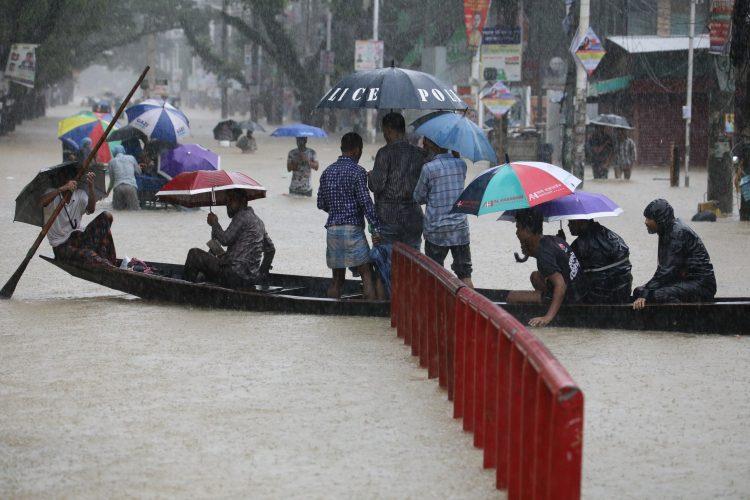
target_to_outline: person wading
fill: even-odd
[[[362,155],[363,143],[361,136],[351,132],[344,135],[341,140],[341,155],[336,162],[327,167],[321,175],[317,199],[317,207],[329,214],[326,222],[327,240],[326,258],[328,267],[332,270],[333,280],[327,295],[332,298],[340,298],[345,279],[346,268],[353,268],[361,275],[366,299],[375,299],[377,295],[374,284],[370,262],[370,250],[365,233],[364,218],[371,224],[373,242],[377,244],[380,224],[367,188],[367,172],[357,163]]]
[[[532,272],[530,279],[535,291],[510,291],[507,298],[508,303],[549,303],[548,311],[544,316],[532,318],[529,322],[530,326],[541,327],[548,325],[555,317],[564,302],[575,303],[583,301],[585,297],[585,286],[582,276],[581,266],[569,245],[562,239],[556,236],[542,235],[543,217],[536,209],[527,209],[516,212],[516,232],[524,254],[535,258],[537,262],[537,271]]]
[[[112,208],[115,210],[140,210],[140,204],[137,190],[136,175],[141,175],[142,171],[135,157],[125,154],[125,149],[120,145],[112,147],[112,154],[114,157],[109,163],[109,174],[110,180],[107,194],[113,192]]]
[[[413,194],[426,158],[426,151],[408,143],[405,139],[405,120],[401,114],[392,112],[385,115],[382,121],[383,134],[387,144],[377,152],[373,169],[368,176],[368,187],[374,193],[376,213],[381,223],[381,238],[385,243],[401,242],[420,250],[423,225],[423,215],[419,204],[414,201]]]
[[[658,262],[657,269],[651,280],[644,285],[635,289],[633,295],[636,299],[633,304],[634,309],[642,309],[649,303],[672,303],[709,301],[714,298],[716,291],[716,283],[713,266],[708,253],[700,237],[689,227],[675,217],[672,206],[664,199],[658,199],[651,202],[644,210],[645,224],[649,234],[658,234]]]
[[[445,149],[440,147],[426,137],[424,141],[426,150],[433,155],[432,160],[423,167],[414,192],[414,200],[418,203],[426,205],[424,221],[425,254],[442,266],[449,250],[453,257],[452,269],[458,278],[465,282],[468,286],[474,287],[471,279],[472,271],[469,225],[465,214],[452,214],[451,211],[455,202],[463,191],[467,170],[467,164]]]
[[[287,171],[292,173],[292,178],[289,189],[289,194],[304,196],[312,196],[312,189],[310,181],[311,174],[311,170],[318,170],[319,166],[316,153],[314,150],[306,147],[307,141],[307,137],[299,137],[296,139],[297,147],[288,152],[287,167]]]

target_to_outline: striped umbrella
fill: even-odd
[[[89,112],[82,112],[75,115],[65,118],[58,123],[58,139],[71,145],[74,143],[78,148],[84,138],[90,138],[92,143],[96,143],[103,134],[106,128],[112,120],[112,116],[108,114]],[[110,144],[105,142],[98,151],[96,161],[103,163],[108,163],[111,159]],[[116,124],[114,129],[119,128]]]
[[[126,110],[130,126],[140,129],[150,139],[157,139],[172,143],[177,143],[179,139],[186,137],[190,134],[189,121],[183,112],[166,102],[153,99],[148,99]]]
[[[547,163],[537,162],[513,162],[488,169],[473,180],[464,190],[455,203],[452,212],[479,215],[516,209],[529,208],[571,194],[582,181],[561,168]]]

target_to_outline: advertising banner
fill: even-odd
[[[481,96],[482,102],[487,109],[495,116],[501,116],[505,114],[515,105],[517,101],[515,96],[506,85],[499,81],[484,91]]]
[[[14,44],[11,48],[5,71],[5,77],[12,81],[30,88],[34,87],[36,68],[36,58],[35,54],[36,44]]]
[[[734,4],[734,0],[713,0],[711,3],[711,10],[709,22],[710,40],[710,53],[715,54],[724,55],[728,54],[729,44],[729,40],[731,29],[731,21]]]
[[[572,52],[579,62],[584,68],[589,76],[591,76],[603,58],[606,53],[601,40],[596,34],[590,26],[585,34],[574,39]]]
[[[521,32],[520,28],[508,27],[493,27],[483,29],[483,38],[481,50],[482,75],[486,73],[486,69],[491,68],[495,69],[493,80],[509,82],[520,82],[522,77],[522,55]]]
[[[464,0],[464,10],[466,34],[468,47],[474,51],[482,44],[482,31],[486,22],[491,0]]]
[[[355,40],[355,62],[354,67],[355,71],[378,69],[383,67],[383,62],[384,44],[382,40],[375,41],[371,40]]]

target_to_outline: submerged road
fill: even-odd
[[[384,319],[319,317],[215,311],[149,304],[74,278],[36,258],[24,276],[13,300],[0,302],[0,497],[187,495],[326,498],[365,497],[496,498],[493,472],[481,470],[482,457],[452,415],[444,392],[420,370]],[[746,497],[750,492],[750,337],[704,336],[643,332],[550,329],[536,331],[577,381],[586,395],[583,494],[589,498],[665,498]],[[247,173],[270,187],[270,198],[253,203],[277,246],[275,271],[326,276],[324,217],[313,200],[285,196],[289,180],[284,161],[293,141],[258,135],[259,151],[252,156],[218,148],[209,134],[217,118],[190,110],[195,140],[222,153],[222,167]],[[0,138],[0,276],[3,281],[12,273],[38,231],[35,227],[11,223],[14,197],[39,168],[57,163],[60,145],[55,138],[57,119],[78,109],[67,107],[52,109],[49,117],[25,123],[12,136]],[[641,215],[644,205],[657,196],[667,197],[681,217],[689,219],[706,188],[705,172],[691,171],[692,188],[669,189],[662,169],[639,169],[630,182],[586,180],[586,189],[607,194],[624,206],[625,215],[605,222],[630,244],[636,283],[645,282],[655,270],[656,238],[646,234]],[[191,246],[201,246],[210,238],[204,212],[147,211],[115,215],[114,235],[119,255],[180,263]],[[470,220],[476,285],[524,289],[534,263],[515,264],[512,254],[519,249],[513,226],[490,217]],[[720,295],[749,295],[750,272],[746,266],[750,225],[732,219],[695,225],[715,262]],[[311,140],[323,166],[337,158],[337,141]],[[370,169],[377,146],[368,145],[362,164]],[[483,169],[471,165],[470,178]]]

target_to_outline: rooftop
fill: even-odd
[[[648,53],[657,52],[686,51],[689,47],[689,37],[685,36],[673,37],[651,36],[611,36],[606,39],[617,45],[629,53]],[[706,50],[710,48],[710,39],[708,34],[700,34],[695,36],[694,41],[694,50]]]

